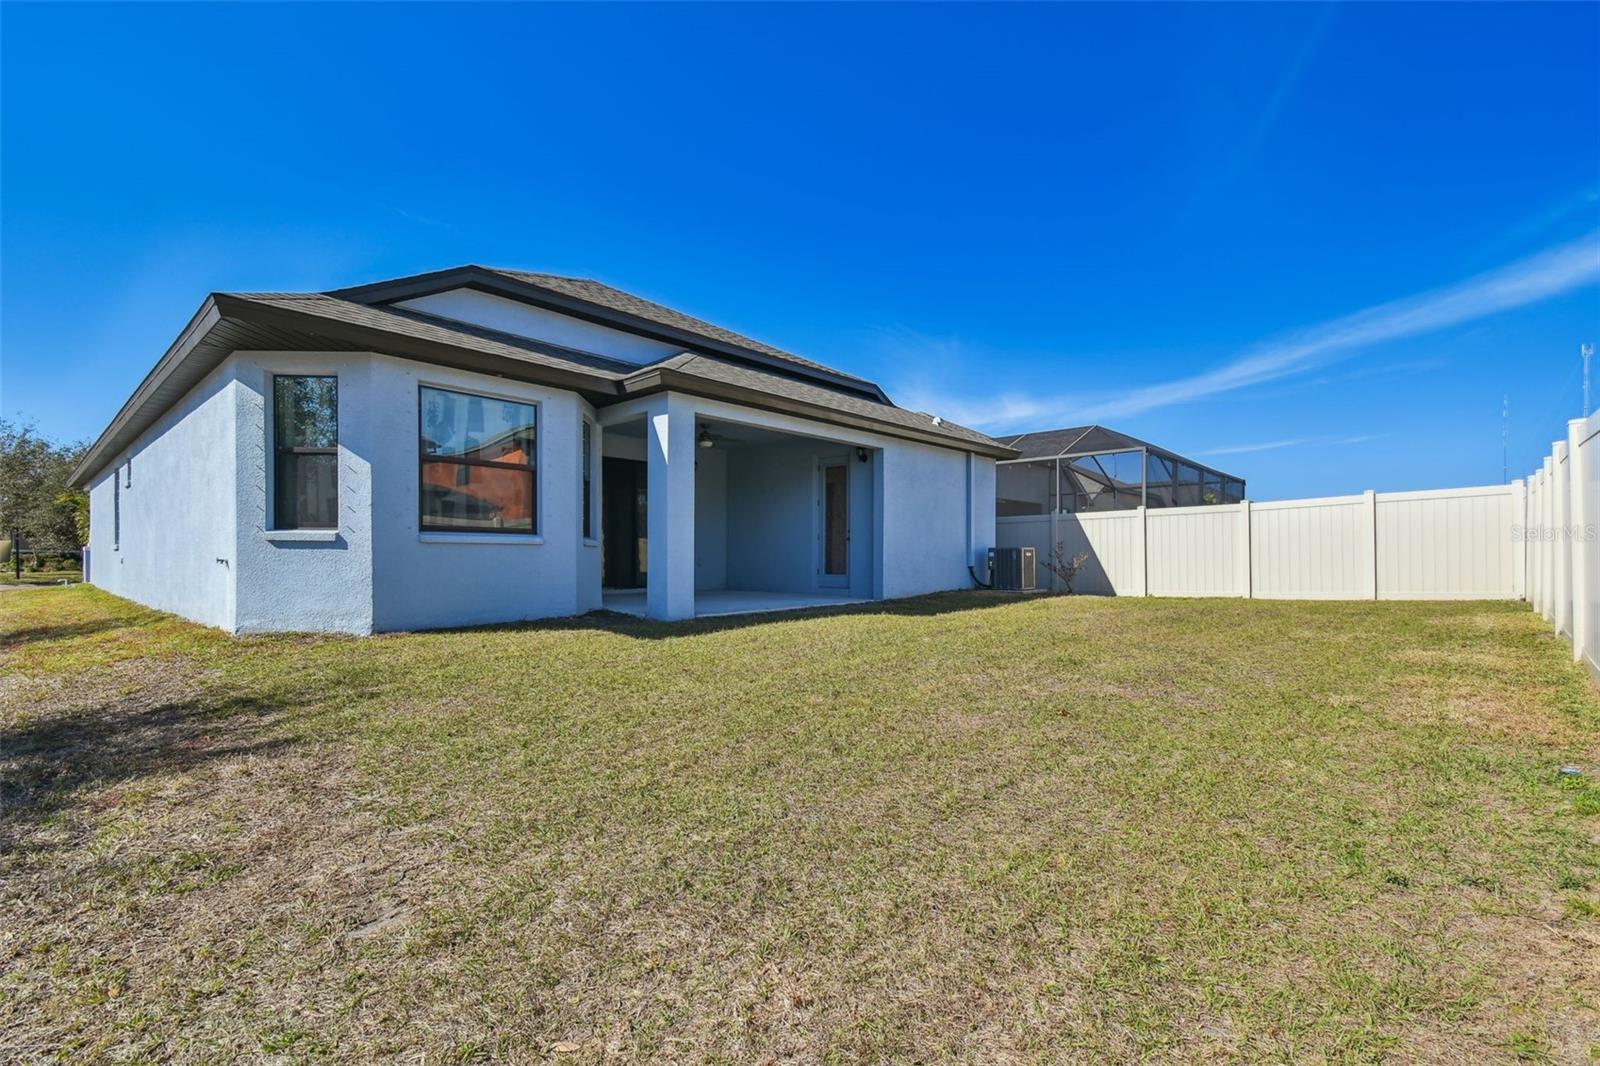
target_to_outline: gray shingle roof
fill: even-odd
[[[993,447],[997,442],[978,431],[919,412],[871,401],[856,395],[763,369],[737,363],[724,358],[686,352],[652,367],[668,368],[687,375],[838,411],[982,447]]]
[[[386,331],[414,338],[469,347],[484,353],[555,368],[597,373],[619,379],[636,368],[636,364],[592,353],[389,305],[368,305],[320,293],[230,293],[222,295],[246,302],[351,325]]]
[[[325,293],[213,293],[204,303],[88,451],[72,475],[72,484],[84,485],[232,351],[375,351],[581,391],[599,406],[651,388],[646,379],[673,374],[673,388],[729,398],[821,420],[866,427],[888,435],[971,450],[1000,459],[1014,453],[979,432],[894,406],[873,383],[829,368],[590,280],[516,272],[500,272],[517,285],[542,287],[561,296],[721,345],[715,353],[687,350],[664,361],[645,366],[399,307],[371,293],[401,284],[426,286],[441,277],[482,276],[486,269],[474,267]]]
[[[763,367],[739,363],[730,358],[690,351],[644,366],[413,311],[391,305],[368,305],[325,294],[279,293],[236,293],[223,295],[255,305],[435,343],[441,343],[536,366],[591,375],[620,389],[625,381],[665,368],[688,376],[848,414],[982,449],[996,448],[996,441],[975,430],[890,404],[876,402],[860,394]]]
[[[840,377],[868,384],[867,380],[802,357],[591,279],[486,267],[493,273],[665,326],[738,347],[744,348],[811,369],[825,371]]]

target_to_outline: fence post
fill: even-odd
[[[1542,497],[1540,538],[1541,548],[1541,583],[1543,591],[1543,617],[1548,621],[1553,621],[1555,614],[1554,602],[1558,591],[1555,585],[1554,550],[1548,537],[1555,523],[1554,499],[1555,495],[1555,470],[1552,456],[1546,455],[1543,464],[1544,477]]]
[[[1584,537],[1586,533],[1585,522],[1588,511],[1587,463],[1593,461],[1584,440],[1587,419],[1579,418],[1568,421],[1568,441],[1569,519],[1565,533],[1569,547],[1571,603],[1571,629],[1574,661],[1582,662],[1594,635],[1588,632],[1588,601],[1596,594],[1593,585],[1600,576],[1588,573],[1589,551]]]
[[[1242,528],[1239,543],[1237,565],[1243,598],[1253,598],[1253,583],[1251,549],[1251,505],[1249,500],[1243,500],[1239,505],[1239,512]]]
[[[1377,574],[1378,560],[1376,494],[1374,490],[1365,490],[1363,497],[1368,532],[1366,538],[1369,554],[1365,575],[1366,586],[1364,590],[1364,598],[1376,600],[1378,596]]]
[[[1526,571],[1523,579],[1529,605],[1536,610],[1537,594],[1537,583],[1535,579],[1536,553],[1536,546],[1531,538],[1535,521],[1534,517],[1537,498],[1537,475],[1530,473],[1525,480],[1525,502],[1523,514],[1523,550],[1526,560]]]
[[[1046,555],[1047,560],[1054,562],[1053,554],[1056,546],[1060,542],[1058,528],[1058,509],[1053,504],[1049,519],[1049,543]],[[1053,593],[1058,591],[1057,587],[1058,579],[1053,566],[1046,569],[1049,574],[1049,591]]]
[[[1524,549],[1527,559],[1527,570],[1525,578],[1529,604],[1537,613],[1539,596],[1537,577],[1537,543],[1534,539],[1537,523],[1538,489],[1538,475],[1536,471],[1529,474],[1526,480],[1527,492],[1524,527]]]
[[[1137,550],[1136,555],[1139,565],[1138,575],[1135,587],[1135,596],[1149,596],[1149,584],[1147,510],[1145,506],[1136,507],[1137,521]]]
[[[1571,564],[1571,542],[1565,534],[1571,512],[1571,472],[1566,469],[1566,440],[1558,440],[1550,448],[1550,454],[1555,462],[1555,490],[1553,494],[1555,506],[1555,612],[1550,621],[1557,636],[1569,630],[1573,622],[1573,568]]]
[[[1549,593],[1548,584],[1545,568],[1547,560],[1544,536],[1547,523],[1546,518],[1546,507],[1548,499],[1547,468],[1542,463],[1536,476],[1539,486],[1539,492],[1534,517],[1536,540],[1536,548],[1535,571],[1537,579],[1538,596],[1536,602],[1536,610],[1542,617],[1545,613]]]
[[[1511,526],[1507,533],[1511,539],[1510,545],[1513,595],[1520,600],[1528,600],[1527,580],[1527,557],[1526,534],[1527,530],[1526,499],[1526,487],[1522,478],[1511,481]]]

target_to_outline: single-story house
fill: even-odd
[[[458,626],[578,614],[604,607],[660,619],[899,597],[970,586],[969,570],[995,541],[995,462],[1017,454],[981,433],[894,405],[877,385],[592,280],[469,266],[322,293],[212,293],[91,448],[72,477],[91,495],[90,581],[112,593],[233,632],[288,630],[373,631]]]

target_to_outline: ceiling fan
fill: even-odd
[[[708,449],[715,447],[720,443],[724,443],[730,439],[719,434],[713,432],[707,424],[701,422],[696,438],[696,443],[699,448]]]

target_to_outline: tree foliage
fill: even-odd
[[[10,536],[12,529],[20,530],[25,543],[36,548],[72,549],[88,542],[88,504],[85,495],[68,487],[70,473],[87,448],[82,442],[56,443],[40,435],[32,423],[15,423],[0,417],[0,536]]]

